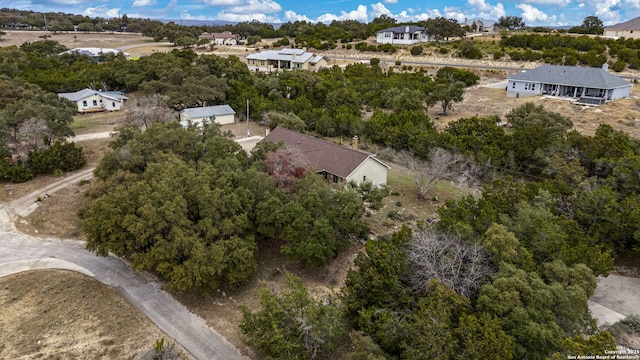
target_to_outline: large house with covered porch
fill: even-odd
[[[578,103],[599,105],[606,102],[629,97],[631,92],[632,83],[607,71],[608,67],[606,63],[602,68],[591,68],[575,66],[544,65],[539,67],[514,74],[508,77],[506,92],[508,97],[521,97],[541,95],[547,95],[574,99]]]
[[[376,33],[376,43],[387,44],[409,45],[418,43],[431,41],[433,40],[427,33],[425,28],[413,25],[409,25],[405,26],[400,26],[381,30]]]
[[[267,50],[246,56],[248,68],[257,72],[270,72],[282,70],[289,70],[298,69],[316,71],[322,68],[327,67],[328,63],[327,59],[322,56],[309,52],[303,49],[298,49],[284,48],[280,50]]]

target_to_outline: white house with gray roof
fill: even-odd
[[[182,126],[186,127],[190,124],[195,124],[196,126],[200,126],[205,122],[214,122],[222,125],[225,124],[231,124],[235,122],[235,116],[236,112],[228,105],[219,105],[215,106],[212,106],[182,109],[179,114],[179,119]]]
[[[428,36],[425,28],[413,25],[408,25],[404,26],[400,26],[381,30],[376,33],[376,43],[387,44],[409,45],[424,42],[432,41],[433,39]]]
[[[543,95],[571,98],[580,103],[598,105],[606,102],[629,97],[631,92],[632,83],[622,78],[609,73],[606,64],[601,68],[593,68],[574,66],[544,65],[533,69],[520,72],[509,76],[506,89],[507,97],[521,97]]]
[[[328,63],[327,59],[322,56],[309,52],[303,49],[298,49],[284,48],[279,50],[265,50],[255,54],[251,54],[246,57],[249,70],[254,70],[257,72],[269,72],[283,70],[289,70],[298,69],[316,71],[322,68],[327,67]]]
[[[86,88],[76,92],[64,93],[59,93],[57,97],[68,99],[77,105],[78,111],[80,113],[87,113],[105,111],[116,111],[120,110],[128,99],[122,92],[116,91],[102,91]]]

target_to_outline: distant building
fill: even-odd
[[[327,67],[328,63],[327,59],[322,56],[309,52],[303,49],[298,49],[284,48],[280,50],[265,50],[255,54],[251,54],[246,57],[248,66],[250,70],[265,72],[270,72],[274,71],[300,69],[305,70],[316,71],[322,68]]]
[[[546,95],[572,98],[580,103],[600,105],[606,102],[629,97],[631,92],[632,83],[608,72],[606,64],[601,68],[594,68],[574,66],[544,65],[530,70],[519,72],[508,77],[506,92],[508,97],[522,97],[540,95]]]
[[[424,42],[432,41],[433,39],[428,36],[424,27],[422,27],[411,25],[406,26],[400,26],[381,30],[376,33],[376,42],[383,44],[390,44],[409,45]]]
[[[478,18],[480,19],[474,19],[466,21],[462,24],[470,27],[471,32],[484,33],[494,33],[499,31],[501,29],[497,26],[497,22],[493,20],[484,19]]]
[[[389,166],[381,161],[373,154],[358,150],[356,140],[353,148],[345,147],[282,127],[277,127],[266,136],[262,141],[267,141],[275,143],[283,142],[286,146],[298,148],[303,153],[317,173],[324,177],[327,181],[338,184],[352,181],[358,184],[368,181],[377,186],[386,185]]]
[[[73,54],[84,55],[90,57],[93,61],[98,62],[103,61],[105,55],[112,55],[116,56],[122,53],[126,58],[130,55],[117,49],[105,48],[86,47],[84,48],[74,48],[64,52],[63,52],[58,55],[69,54]]]
[[[640,16],[622,23],[617,24],[604,28],[604,37],[621,38],[629,38],[627,39],[636,38],[640,38]]]
[[[218,106],[213,106],[190,108],[183,109],[179,114],[179,119],[181,124],[186,128],[189,124],[193,124],[200,126],[205,122],[214,122],[222,125],[225,124],[231,124],[235,122],[235,116],[236,112],[228,105],[216,105]]]
[[[228,31],[225,31],[221,33],[211,33],[205,32],[200,35],[200,38],[204,38],[210,40],[211,43],[217,45],[229,45],[231,46],[238,45],[240,41],[240,35],[234,34]]]
[[[122,92],[116,91],[101,91],[87,88],[76,92],[66,93],[59,93],[57,97],[68,99],[77,105],[78,111],[80,113],[85,113],[105,111],[116,111],[120,110],[128,99]]]

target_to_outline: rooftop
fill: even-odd
[[[632,19],[625,22],[619,23],[605,28],[605,30],[640,30],[640,17],[637,17]]]
[[[99,94],[103,97],[120,101],[121,100],[125,100],[129,99],[121,92],[117,91],[101,91],[93,89],[86,88],[75,92],[63,93],[59,93],[58,96],[69,100],[75,102],[97,94]]]
[[[388,166],[376,158],[374,154],[342,146],[304,134],[281,127],[277,127],[266,136],[262,141],[269,141],[275,143],[282,141],[285,145],[299,148],[317,171],[326,171],[329,173],[337,175],[345,179],[367,159],[371,158],[388,168]]]
[[[218,105],[216,106],[209,106],[205,107],[189,108],[184,109],[179,113],[185,113],[188,117],[192,119],[219,116],[235,114],[237,113],[228,105]]]
[[[575,66],[545,65],[529,70],[520,72],[509,76],[508,79],[513,80],[528,81],[540,83],[547,83],[568,86],[576,86],[589,88],[610,89],[628,86],[632,85],[628,81],[612,74],[600,68],[595,68]]]

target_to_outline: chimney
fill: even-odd
[[[602,68],[604,71],[608,71],[609,64],[606,62],[604,64],[603,62]]]
[[[356,134],[352,139],[352,146],[354,150],[359,150],[359,146],[358,142],[359,138]]]

